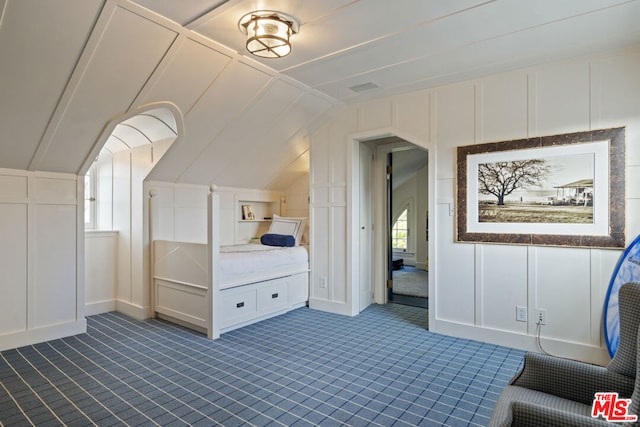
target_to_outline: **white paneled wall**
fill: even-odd
[[[0,175],[0,286],[0,350],[11,348],[84,332],[86,328],[84,317],[84,278],[76,274],[84,264],[81,208],[77,201],[82,189],[76,175],[32,172],[2,169]]]
[[[527,288],[513,285],[527,282],[527,252],[530,248],[523,246],[518,247],[503,245],[477,245],[476,249],[475,258],[479,261],[474,275],[476,279],[476,323],[481,323],[481,327],[493,329],[506,329],[514,333],[527,333],[528,322],[513,322],[516,306],[527,306]],[[486,310],[488,304],[514,308],[512,310]],[[484,262],[485,259],[492,260],[500,260],[503,262]]]
[[[145,183],[145,194],[152,194],[150,210],[151,214],[151,240],[164,240],[206,244],[208,235],[207,210],[210,187],[205,185],[179,184],[151,181]],[[241,204],[253,204],[257,215],[269,216],[273,213],[284,213],[280,206],[288,205],[282,201],[283,192],[254,189],[244,189],[215,186],[215,190],[219,200],[218,211],[220,226],[220,245],[244,244],[249,237],[259,237],[269,226],[269,221],[241,221]],[[303,179],[300,184],[291,188],[292,200],[291,211],[287,215],[305,216],[306,196],[301,196],[302,192],[308,194],[308,186],[305,192]]]
[[[309,174],[305,174],[294,182],[289,188],[284,191],[285,203],[283,204],[282,215],[292,217],[303,217],[307,218],[307,224],[305,232],[302,242],[304,244],[308,243],[309,233],[309,199],[310,195],[309,188]]]
[[[347,109],[338,114],[337,117],[321,128],[313,135],[311,146],[311,197],[310,214],[311,244],[310,263],[311,273],[309,307],[350,315],[357,314],[357,302],[352,297],[354,290],[348,279],[349,257],[347,250],[347,221],[348,217],[347,204],[347,160],[351,146],[345,146],[345,136],[357,130],[358,110]]]
[[[352,257],[343,249],[354,250],[349,237],[352,232],[348,219],[356,198],[335,197],[350,194],[350,151],[354,140],[396,135],[429,149],[430,163],[429,209],[430,215],[430,330],[532,350],[536,349],[535,310],[547,310],[547,323],[541,330],[543,346],[552,353],[598,363],[607,363],[608,357],[602,339],[602,312],[607,285],[621,250],[486,245],[455,243],[454,215],[456,159],[456,146],[621,126],[626,126],[626,230],[628,243],[640,232],[640,194],[635,183],[640,182],[640,86],[640,49],[636,48],[491,76],[346,108],[311,136],[312,261],[311,306],[340,313],[355,314],[348,299],[355,284],[347,273]],[[516,322],[515,306],[528,308],[528,322]],[[328,278],[326,289],[321,286],[323,277]]]
[[[283,206],[283,215],[294,217],[308,217],[309,213],[309,174],[305,174],[298,179],[288,188],[283,192],[286,198],[286,202]]]
[[[116,310],[116,300],[117,252],[116,254],[118,234],[116,231],[85,231],[85,313],[87,316]]]
[[[113,228],[118,231],[117,248],[116,309],[135,318],[147,318],[151,316],[149,274],[150,269],[149,252],[149,237],[148,204],[149,193],[145,189],[143,182],[149,172],[166,150],[166,140],[157,147],[149,145],[113,154]]]
[[[207,202],[210,189],[205,185],[195,185],[152,182],[145,182],[145,195],[153,194],[150,200],[151,233],[150,240],[165,240],[207,244]]]

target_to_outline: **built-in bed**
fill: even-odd
[[[296,229],[296,244],[291,247],[270,246],[257,243],[216,247],[215,245],[161,240],[153,241],[153,299],[154,311],[158,316],[207,333],[214,338],[227,331],[274,316],[305,305],[308,299],[309,262],[307,247],[298,245],[301,233]],[[282,231],[283,222],[289,228],[288,218],[274,219],[270,231]]]

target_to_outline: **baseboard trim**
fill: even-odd
[[[100,314],[105,313],[116,310],[116,300],[106,300],[103,301],[88,303],[85,306],[85,315],[88,316]]]
[[[4,335],[0,335],[0,351],[2,351],[39,343],[52,340],[80,334],[86,333],[87,326],[86,319],[82,318],[80,320],[69,322],[22,331],[10,333]]]
[[[353,313],[350,306],[345,303],[331,301],[311,297],[313,298],[309,298],[309,308],[332,313],[337,314],[349,316],[354,316],[359,313]]]
[[[537,346],[537,340],[536,336],[495,329],[484,328],[443,320],[436,319],[433,325],[429,324],[431,331],[447,335],[479,341],[534,352],[540,352]],[[541,342],[545,351],[555,356],[577,360],[602,366],[606,365],[610,360],[607,349],[580,343],[568,342],[545,337],[543,331],[541,335]]]
[[[151,318],[152,316],[151,308],[142,306],[136,305],[132,303],[120,300],[116,300],[116,306],[115,310],[121,313],[131,317],[137,320],[143,320]]]

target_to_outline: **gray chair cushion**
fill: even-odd
[[[543,406],[526,402],[516,401],[511,404],[512,409],[513,419],[511,426],[516,427],[565,427],[569,426],[590,427],[601,427],[610,424],[602,419],[595,419],[588,415],[579,414],[571,411],[561,410],[547,406]]]
[[[596,392],[609,391],[617,391],[622,398],[630,398],[634,390],[635,378],[622,375],[611,371],[604,367],[589,364],[573,360],[535,353],[526,353],[523,370],[511,380],[511,384],[535,390],[565,399],[569,399],[584,404],[591,405]]]
[[[501,394],[498,401],[489,424],[492,427],[504,427],[513,425],[513,412],[512,403],[517,402],[525,402],[528,404],[533,404],[538,407],[554,409],[563,412],[569,412],[584,417],[590,417],[591,405],[584,404],[567,399],[560,398],[544,392],[529,389],[524,387],[508,385]],[[545,425],[538,422],[533,425]]]
[[[619,292],[620,328],[620,343],[614,358],[606,368],[566,359],[533,353],[526,353],[523,367],[502,392],[488,426],[586,426],[611,425],[604,420],[591,418],[591,410],[596,392],[618,392],[620,398],[632,398],[629,414],[638,414],[640,406],[640,359],[636,357],[640,343],[640,283],[635,282],[623,285]]]

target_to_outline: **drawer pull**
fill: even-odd
[[[245,303],[244,302],[240,302],[236,304],[237,309],[238,308],[240,308],[244,307]]]
[[[272,299],[278,298],[279,294],[278,296],[278,293],[274,293],[271,295]]]

